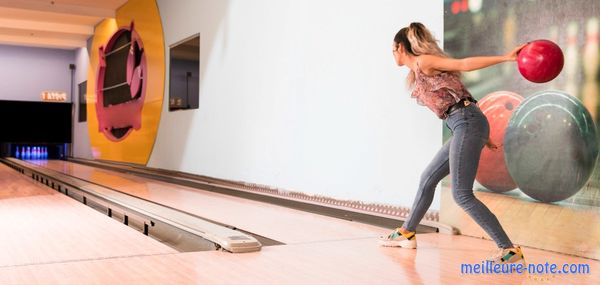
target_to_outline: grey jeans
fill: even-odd
[[[473,195],[473,186],[479,162],[481,152],[489,137],[489,124],[485,116],[475,104],[470,105],[453,111],[445,121],[447,127],[451,130],[453,135],[438,152],[422,174],[417,195],[413,204],[411,213],[403,226],[406,230],[414,231],[433,201],[436,186],[446,175],[451,174],[453,199],[471,218],[475,220],[496,243],[501,248],[509,248],[513,245],[494,214],[480,201]]]

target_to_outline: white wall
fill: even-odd
[[[167,112],[168,84],[158,137],[148,166],[178,170],[227,179],[263,184],[289,190],[337,198],[411,206],[421,171],[441,145],[441,122],[427,109],[417,105],[404,88],[405,70],[394,65],[391,49],[393,36],[402,27],[413,21],[420,21],[429,26],[438,38],[443,38],[443,0],[419,1],[379,0],[375,1],[309,0],[182,0],[176,1],[158,0],[167,46],[196,33],[201,33],[200,108],[194,111]],[[437,198],[432,208],[439,209]]]
[[[74,54],[72,50],[18,46],[4,45],[0,45],[0,99],[5,100],[28,101],[41,101],[41,93],[44,91],[58,91],[67,93],[67,102],[71,101],[70,87],[71,77],[71,72],[68,64],[72,64],[74,59]]]
[[[89,57],[87,48],[80,48],[75,51],[75,61],[76,67],[74,79],[73,94],[74,113],[73,122],[74,126],[73,147],[73,157],[92,159],[90,142],[88,132],[87,122],[78,122],[79,106],[78,85],[87,80],[89,61]]]

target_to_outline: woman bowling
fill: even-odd
[[[489,122],[475,103],[477,103],[460,80],[460,72],[476,70],[504,62],[515,61],[518,51],[524,46],[519,46],[506,55],[498,56],[473,57],[461,59],[450,58],[441,49],[428,29],[422,23],[411,23],[408,27],[402,28],[395,36],[393,46],[393,54],[396,64],[411,69],[407,78],[407,84],[418,103],[427,107],[443,120],[452,133],[451,137],[438,152],[422,174],[417,194],[409,216],[402,226],[386,236],[381,237],[380,241],[383,246],[392,246],[416,249],[417,243],[415,232],[417,226],[432,203],[436,186],[447,175],[452,174],[452,193],[455,201],[495,241],[499,249],[487,260],[497,263],[511,263],[524,259],[520,247],[513,245],[494,214],[480,201],[474,196],[473,187],[481,152],[484,146],[495,148],[493,144],[488,142],[489,136]]]

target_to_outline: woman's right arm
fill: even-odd
[[[420,61],[420,68],[424,70],[427,73],[433,73],[432,70],[443,71],[471,71],[480,69],[504,62],[516,60],[517,54],[526,44],[517,47],[505,55],[499,56],[487,56],[471,57],[460,59],[449,58],[432,55],[422,55]]]

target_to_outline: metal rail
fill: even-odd
[[[0,161],[19,172],[49,187],[99,211],[123,223],[180,251],[216,250],[221,249],[234,253],[259,251],[263,245],[252,236],[202,219],[196,216],[168,207],[133,196],[52,170],[22,161],[10,158],[2,158]]]

